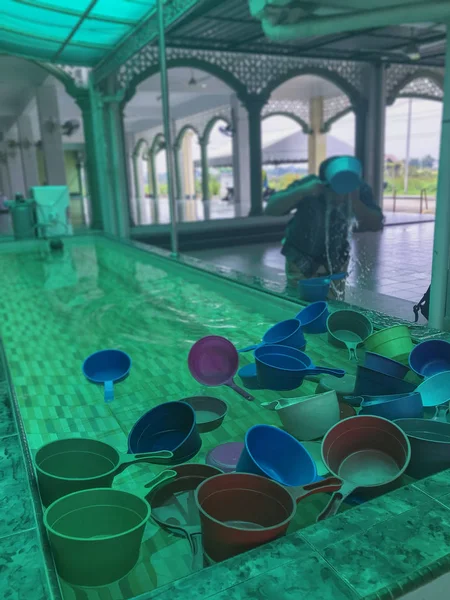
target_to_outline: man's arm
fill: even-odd
[[[299,203],[308,196],[316,196],[323,192],[323,183],[316,177],[312,177],[303,183],[289,189],[278,192],[271,197],[265,209],[265,214],[271,216],[282,216],[288,214]]]
[[[354,214],[359,225],[364,231],[380,231],[383,227],[383,215],[381,211],[377,206],[364,203],[361,199],[359,191],[353,194],[352,199],[352,206]]]

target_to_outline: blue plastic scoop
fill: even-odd
[[[104,385],[104,398],[106,403],[112,402],[114,398],[114,383],[123,380],[129,373],[132,364],[130,356],[123,351],[111,349],[99,351],[91,355],[84,361],[82,369],[85,376],[91,382]]]

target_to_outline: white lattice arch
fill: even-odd
[[[229,85],[242,98],[258,95],[268,99],[272,91],[288,80],[303,74],[311,74],[330,80],[349,96],[354,105],[363,94],[363,64],[349,61],[340,61],[329,59],[317,59],[263,55],[250,55],[243,53],[175,48],[168,48],[167,53],[167,63],[169,68],[184,66],[203,70],[217,77]],[[159,71],[158,49],[154,46],[150,45],[143,48],[118,69],[117,76],[117,85],[125,91],[125,102],[134,95],[138,84]]]
[[[333,124],[338,120],[352,111],[354,107],[349,97],[345,95],[341,95],[331,98],[325,98],[323,106],[323,121],[322,132],[324,133],[329,132]]]
[[[212,121],[222,120],[231,125],[231,109],[230,105],[224,105],[206,111],[185,117],[176,121],[176,135],[178,137],[183,128],[189,127],[197,133],[199,138],[203,138],[207,129]]]
[[[423,68],[415,66],[405,65],[392,65],[387,69],[386,80],[386,89],[387,105],[393,104],[398,97],[407,97],[418,98],[441,101],[443,98],[443,81],[444,73],[443,69],[437,68]]]
[[[311,133],[311,129],[309,121],[309,102],[299,100],[283,99],[278,99],[274,100],[271,100],[263,107],[261,115],[263,120],[273,116],[285,116],[294,120],[299,124],[305,134]]]

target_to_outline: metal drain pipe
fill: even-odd
[[[401,6],[386,7],[375,9],[355,11],[348,10],[340,14],[318,17],[304,17],[298,23],[288,24],[276,24],[268,18],[262,18],[262,25],[264,33],[272,40],[281,41],[293,40],[301,38],[327,35],[368,28],[418,22],[435,22],[446,21],[450,19],[450,4],[447,0],[435,1],[429,2],[422,2],[415,4],[405,4]]]

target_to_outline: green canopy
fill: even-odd
[[[39,60],[84,66],[92,66],[97,64],[139,25],[155,8],[156,0],[0,0],[1,7],[0,26],[0,52],[9,53]]]

